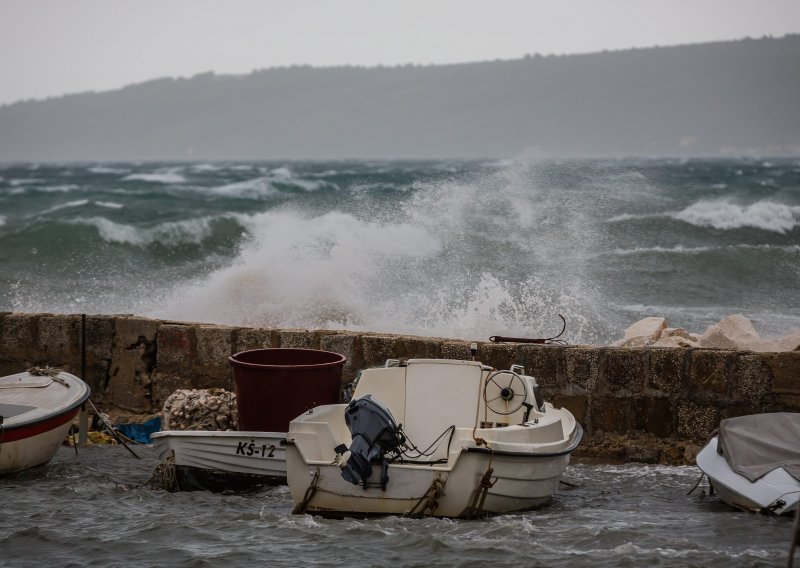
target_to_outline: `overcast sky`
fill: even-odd
[[[89,90],[105,90],[164,76],[190,76],[200,72],[239,73],[281,65],[308,64],[317,66],[460,62],[518,58],[527,53],[576,53],[756,37],[800,32],[800,0],[399,0],[393,1],[367,0],[0,0],[0,104],[27,98],[39,98]]]

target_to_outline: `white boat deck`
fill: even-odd
[[[77,406],[87,398],[89,388],[81,379],[65,372],[59,372],[55,377],[47,375],[36,376],[23,372],[12,375],[0,377],[0,414],[3,418],[4,427],[9,428],[40,421],[59,414],[65,410]]]

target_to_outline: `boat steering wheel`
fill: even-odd
[[[510,415],[520,409],[527,398],[527,388],[524,380],[516,372],[509,370],[501,370],[493,373],[488,376],[485,382],[483,392],[483,399],[488,408],[497,415]],[[504,375],[511,375],[508,381]]]

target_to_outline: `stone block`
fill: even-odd
[[[426,358],[435,359],[440,357],[442,340],[412,336],[402,336],[397,339],[395,346],[400,357],[405,359],[420,358]]]
[[[686,379],[687,361],[689,350],[681,348],[653,348],[648,350],[647,386],[651,389],[671,394],[683,391],[687,383]]]
[[[800,395],[800,352],[775,353],[766,353],[759,356],[768,368],[772,376],[772,391],[778,394]]]
[[[159,371],[155,371],[152,375],[152,402],[155,408],[160,410],[169,396],[177,390],[181,389],[192,388],[190,381],[185,375],[177,375],[169,373],[163,373]]]
[[[271,348],[277,346],[279,342],[277,335],[272,329],[266,328],[238,328],[234,330],[233,336],[234,346],[233,351],[236,353],[249,350]]]
[[[640,397],[636,399],[632,426],[633,430],[645,432],[653,435],[659,438],[667,438],[675,435],[676,429],[676,423],[673,408],[673,403],[669,398],[663,397],[650,398],[646,397]]]
[[[86,376],[82,377],[92,389],[93,393],[104,394],[110,378],[110,368],[113,355],[113,349],[115,333],[115,324],[116,316],[86,316]],[[78,361],[74,372],[80,373],[80,361]]]
[[[643,391],[645,370],[644,361],[645,353],[640,349],[632,349],[619,348],[606,350],[606,359],[605,383],[609,391],[613,393],[638,394]]]
[[[321,349],[344,355],[347,359],[344,366],[342,380],[345,384],[350,382],[355,379],[358,370],[363,368],[363,360],[361,350],[361,343],[359,334],[349,333],[339,333],[335,334],[323,335],[321,338]]]
[[[476,359],[482,363],[491,366],[496,369],[501,370],[508,369],[515,361],[516,346],[512,344],[479,343]]]
[[[88,358],[106,359],[110,359],[113,348],[115,333],[115,325],[116,319],[120,316],[87,316],[86,321],[86,349]]]
[[[516,350],[515,363],[522,365],[525,369],[525,373],[536,378],[537,382],[545,392],[555,392],[563,386],[565,381],[565,347],[557,345],[519,345]]]
[[[626,329],[623,339],[611,343],[613,347],[639,347],[651,345],[659,339],[663,330],[667,329],[667,322],[665,318],[661,317],[647,317],[636,322]]]
[[[678,419],[677,428],[678,435],[682,438],[692,440],[698,442],[705,442],[713,431],[718,427],[720,417],[718,409],[715,406],[703,405],[690,401],[680,401],[678,404],[677,419]]]
[[[470,349],[470,343],[466,342],[444,341],[441,346],[441,357],[445,359],[458,360],[471,360],[472,357]]]
[[[280,348],[318,349],[319,347],[319,336],[313,332],[308,330],[276,330]]]
[[[729,350],[752,350],[762,342],[761,338],[749,319],[740,314],[736,314],[728,317],[709,327],[700,339],[700,346],[707,348]]]
[[[662,450],[659,446],[655,445],[631,443],[625,446],[625,460],[628,462],[632,462],[650,464],[656,464],[660,462]]]
[[[222,326],[210,326],[202,325],[195,328],[197,356],[195,362],[195,370],[203,374],[222,377],[230,372],[230,364],[228,359],[233,353],[233,328]]]
[[[602,364],[604,361],[604,354],[603,350],[596,347],[567,347],[565,350],[566,372],[566,380],[569,385],[573,385],[591,392],[597,391]]]
[[[115,321],[114,345],[104,399],[116,406],[140,413],[159,411],[152,404],[152,376],[156,362],[156,336],[159,325],[157,321],[143,318],[129,317],[119,317]]]
[[[158,343],[157,356],[157,367],[160,373],[168,374],[184,374],[191,371],[196,355],[195,326],[182,324],[163,324],[158,327],[157,338]]]
[[[387,359],[396,358],[400,357],[399,350],[397,349],[398,337],[393,335],[365,335],[361,337],[362,346],[362,350],[365,368],[374,367],[382,367]]]
[[[728,386],[729,368],[732,361],[733,353],[728,351],[706,350],[693,350],[690,357],[689,385],[690,395],[694,398],[708,400],[717,400],[728,397]]]
[[[37,326],[40,315],[35,314],[15,314],[4,314],[0,321],[0,359],[11,361],[29,361],[30,357],[38,344],[37,339]]]
[[[631,428],[633,415],[636,410],[635,399],[619,397],[615,397],[593,396],[590,403],[591,413],[591,431],[595,432],[599,430],[604,432],[623,433],[627,433]]]
[[[40,364],[46,363],[56,367],[63,367],[67,365],[79,368],[81,359],[81,316],[43,316],[39,318],[37,328],[37,339],[38,351],[41,359]]]
[[[546,401],[552,403],[555,408],[563,408],[572,413],[576,420],[586,428],[588,427],[587,421],[587,412],[589,405],[588,397],[581,395],[570,396],[564,395],[554,395],[551,399]]]
[[[733,392],[735,397],[746,400],[756,407],[761,405],[771,386],[771,378],[769,368],[759,356],[751,354],[737,354],[733,368]]]
[[[763,412],[800,412],[800,394],[781,394],[775,396],[773,400],[767,403],[763,408]]]

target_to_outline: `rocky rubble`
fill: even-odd
[[[730,316],[711,326],[700,336],[680,328],[670,328],[665,317],[647,317],[633,324],[627,329],[623,338],[611,344],[615,347],[640,347],[644,346],[665,347],[688,347],[763,352],[800,351],[800,330],[777,339],[768,340],[762,339],[750,320],[741,314]]]
[[[162,430],[204,430],[209,431],[238,429],[238,417],[235,393],[218,388],[206,389],[177,390],[166,399],[162,411]]]

